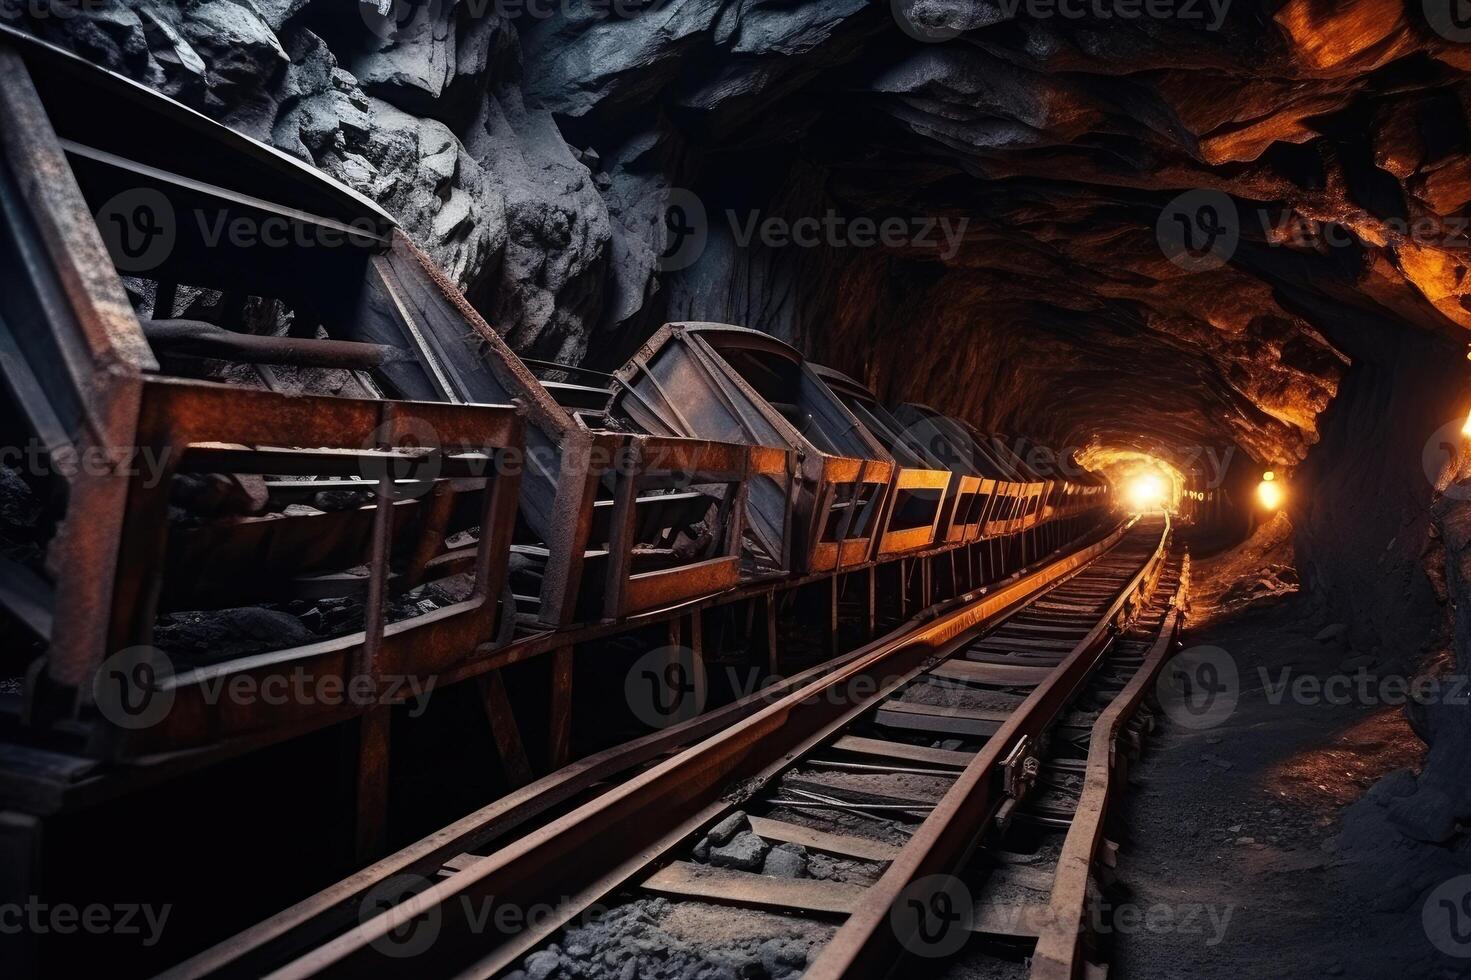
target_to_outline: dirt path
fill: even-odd
[[[1186,647],[1213,646],[1226,651],[1239,673],[1239,698],[1230,716],[1213,728],[1193,729],[1171,720],[1150,740],[1145,759],[1133,770],[1118,872],[1122,886],[1110,897],[1125,915],[1113,932],[1115,978],[1471,977],[1471,958],[1457,959],[1438,954],[1422,924],[1421,911],[1434,887],[1471,869],[1466,843],[1436,848],[1407,841],[1389,826],[1383,805],[1404,775],[1374,785],[1387,772],[1419,769],[1424,749],[1396,707],[1356,692],[1343,704],[1293,692],[1313,689],[1310,679],[1388,675],[1405,669],[1345,648],[1342,637],[1316,638],[1325,626],[1274,572],[1252,602],[1240,586],[1226,608],[1214,605],[1224,593],[1205,588],[1207,625],[1190,633]]]

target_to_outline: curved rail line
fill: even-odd
[[[894,910],[944,911],[957,881],[969,901],[977,845],[1017,824],[1078,835],[1056,877],[1061,913],[1021,907],[1000,928],[982,905],[966,920],[966,933],[1047,953],[1071,975],[1080,959],[1075,929],[1046,927],[1081,920],[1083,894],[1069,869],[1081,862],[1083,882],[1100,846],[1098,780],[1109,781],[1089,764],[1090,743],[1111,745],[1146,688],[1146,664],[1162,661],[1180,617],[1164,611],[1181,583],[1167,520],[1133,521],[1095,544],[983,595],[972,594],[845,658],[836,668],[792,678],[753,713],[584,802],[586,783],[566,777],[526,788],[524,798],[487,809],[170,971],[170,977],[370,975],[398,966],[421,976],[490,976],[507,971],[595,911],[661,896],[678,903],[733,905],[825,929],[807,965],[808,977],[880,976],[926,945],[894,918]],[[775,844],[786,852],[824,855],[828,879],[767,874],[760,857]],[[530,834],[480,855],[503,825],[573,803]],[[549,910],[532,923],[495,915],[495,908]],[[650,760],[671,749],[655,735],[631,751]],[[611,775],[614,761],[595,757],[578,769]]]

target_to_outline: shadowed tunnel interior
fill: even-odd
[[[1461,428],[1471,407],[1471,31],[1456,0],[1238,0],[1084,4],[955,0],[659,0],[621,4],[358,3],[353,0],[104,0],[53,17],[19,7],[18,25],[310,164],[385,208],[519,355],[613,372],[669,321],[706,321],[755,327],[863,383],[885,403],[919,402],[995,434],[1044,477],[1090,470],[1119,488],[1156,478],[1159,500],[1196,519],[1194,544],[1214,616],[1282,615],[1324,630],[1333,659],[1412,674],[1471,669],[1471,460]],[[1471,722],[1464,705],[1412,705],[1387,741],[1417,747],[1377,798],[1375,833],[1405,853],[1404,911],[1466,860]],[[284,308],[225,309],[221,293],[183,288],[175,315],[274,333]],[[302,372],[298,390],[326,391],[336,374]],[[1261,504],[1264,472],[1281,488],[1281,510]],[[153,303],[149,285],[127,281],[135,307]],[[1276,642],[1276,620],[1241,644]]]

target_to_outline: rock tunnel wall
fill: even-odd
[[[49,6],[2,0],[26,27],[310,162],[382,204],[447,268],[489,318],[526,354],[613,366],[665,319],[716,319],[764,328],[870,383],[884,397],[914,399],[1055,449],[1077,447],[1100,464],[1141,451],[1245,495],[1262,467],[1285,473],[1304,585],[1368,647],[1421,649],[1436,635],[1447,593],[1464,593],[1462,501],[1446,498],[1441,425],[1466,413],[1465,329],[1471,326],[1466,219],[1471,193],[1471,35],[1436,5],[1376,0],[1163,4],[1164,16],[1108,20],[1059,16],[1055,8],[930,0],[529,2],[294,0],[105,0]],[[1435,522],[1451,527],[1450,573],[1444,573]]]

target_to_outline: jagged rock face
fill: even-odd
[[[1432,493],[1419,453],[1434,427],[1459,411],[1464,329],[1471,326],[1465,217],[1471,194],[1471,128],[1467,122],[1471,41],[1448,0],[1105,2],[1087,5],[1049,0],[824,0],[784,5],[751,0],[377,0],[93,0],[66,17],[25,14],[27,26],[304,159],[386,205],[523,352],[612,366],[664,319],[715,319],[769,329],[868,382],[883,396],[918,400],[1106,465],[1148,453],[1203,481],[1230,471],[1244,487],[1266,466],[1289,478],[1306,583],[1372,618],[1370,642],[1394,643],[1401,609],[1431,610],[1436,600],[1419,569]],[[1345,533],[1343,520],[1366,522],[1374,531]]]

